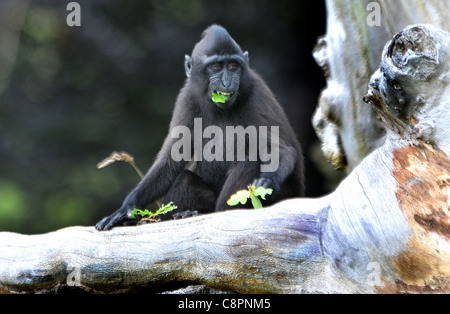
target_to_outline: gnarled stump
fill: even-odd
[[[385,45],[394,35],[409,25],[429,23],[446,31],[450,31],[450,5],[449,1],[433,0],[376,0],[345,1],[339,0],[326,0],[328,13],[327,22],[327,34],[320,39],[314,52],[314,56],[318,64],[323,68],[327,78],[327,87],[323,91],[313,119],[315,129],[322,143],[322,149],[326,158],[337,168],[345,169],[348,174],[359,164],[362,159],[375,149],[382,145],[386,134],[377,114],[368,106],[364,106],[362,99],[367,91],[367,86],[371,76],[379,66],[380,59]]]

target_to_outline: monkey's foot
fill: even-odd
[[[187,210],[187,211],[180,212],[173,215],[173,219],[180,219],[189,217],[196,216],[199,214],[198,211],[191,211]]]

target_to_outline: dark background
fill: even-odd
[[[326,12],[323,1],[281,1],[259,0],[234,1],[188,0],[137,1],[117,0],[81,0],[81,27],[68,27],[66,23],[68,1],[16,1],[7,10],[21,4],[27,5],[26,12],[12,36],[1,36],[15,16],[4,11],[0,18],[0,45],[13,47],[14,40],[20,40],[9,70],[0,68],[0,118],[0,231],[14,231],[28,234],[45,232],[72,225],[91,225],[120,206],[125,196],[139,182],[139,177],[131,167],[124,163],[117,163],[97,171],[96,164],[115,150],[124,150],[133,155],[138,165],[144,172],[150,167],[166,135],[175,98],[185,79],[183,64],[185,54],[190,54],[204,29],[214,23],[224,26],[243,49],[249,51],[251,65],[267,82],[285,109],[304,149],[306,162],[307,196],[314,197],[327,193],[326,182],[312,161],[312,152],[318,144],[310,122],[319,94],[325,83],[322,72],[311,56],[318,36],[325,34]]]

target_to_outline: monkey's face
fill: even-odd
[[[197,61],[193,64],[191,57],[185,55],[185,68],[187,77],[193,79],[200,89],[204,89],[203,96],[207,101],[223,109],[230,109],[239,96],[238,92],[242,81],[242,77],[247,73],[248,55],[246,51],[244,54],[218,55],[213,55],[209,57],[195,58]]]
[[[216,105],[223,109],[227,109],[231,107],[235,101],[238,95],[238,92],[241,80],[241,76],[244,64],[242,58],[235,56],[215,56],[206,60],[204,74],[208,79],[208,88],[206,97]]]
[[[194,82],[192,86],[196,92],[202,90],[201,95],[195,95],[203,98],[212,105],[215,105],[225,110],[231,108],[238,98],[243,96],[238,93],[239,90],[244,91],[247,85],[248,81],[246,77],[248,73],[248,65],[249,61],[248,52],[243,52],[239,46],[222,27],[213,24],[208,30],[203,33],[201,41],[196,44],[192,53],[192,58],[185,54],[185,66],[186,76]]]

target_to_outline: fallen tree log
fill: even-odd
[[[382,146],[368,155],[330,195],[316,199],[292,199],[262,210],[238,210],[149,225],[116,228],[106,232],[98,232],[92,227],[73,227],[42,235],[23,235],[12,233],[0,233],[0,291],[6,293],[55,291],[64,286],[74,286],[90,292],[135,292],[145,288],[162,289],[173,283],[199,283],[221,290],[245,293],[369,293],[450,292],[450,160],[450,139],[448,135],[450,124],[449,52],[450,34],[429,25],[410,26],[397,34],[384,50],[380,69],[374,74],[366,100],[380,114],[387,131],[386,140]]]

